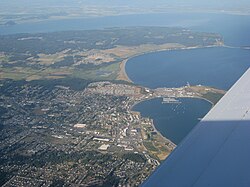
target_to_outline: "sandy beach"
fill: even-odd
[[[126,67],[126,62],[130,59],[126,59],[121,62],[120,63],[120,70],[117,77],[117,80],[121,80],[126,81],[132,83],[133,82],[128,76],[126,72],[125,65]]]

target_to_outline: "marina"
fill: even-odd
[[[180,104],[182,103],[178,100],[174,98],[166,97],[168,98],[163,98],[162,104],[167,104],[165,103],[170,104],[168,103],[175,104]]]

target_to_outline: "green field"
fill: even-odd
[[[147,150],[154,152],[160,151],[153,145],[152,141],[144,141],[143,143]]]
[[[208,92],[210,93],[203,94],[202,97],[210,101],[215,105],[224,95],[225,94],[218,93]]]
[[[73,70],[73,72],[71,76],[75,78],[79,78],[91,80],[115,80],[117,76],[117,74],[119,70],[119,63],[115,63],[110,65],[104,66],[98,67],[98,66],[94,69],[89,70],[81,69],[77,69]]]

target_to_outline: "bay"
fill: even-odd
[[[250,66],[250,50],[235,49],[220,47],[216,47],[214,48],[207,48],[187,50],[178,50],[157,52],[141,55],[128,60],[126,64],[126,71],[130,79],[135,83],[149,88],[168,87],[179,87],[184,86],[188,83],[191,85],[203,85],[228,90]]]
[[[205,115],[211,108],[211,104],[205,100],[188,98],[183,98],[177,99],[182,103],[178,104],[162,104],[162,98],[155,98],[157,99],[148,100],[134,106],[132,110],[139,111],[143,117],[148,117],[154,120],[154,124],[156,129],[164,136],[168,138],[176,144],[179,144],[184,138],[195,126]]]

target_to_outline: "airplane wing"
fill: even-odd
[[[247,71],[202,120],[177,147],[171,154],[141,186],[146,187],[250,187],[250,67]]]

